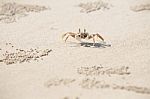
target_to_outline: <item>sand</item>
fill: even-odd
[[[150,66],[150,19],[149,0],[126,0],[122,1],[118,0],[105,0],[101,1],[95,0],[53,0],[0,0],[0,6],[9,3],[15,3],[17,7],[12,6],[11,11],[7,9],[7,11],[0,12],[0,99],[111,99],[150,99],[150,74],[149,76],[150,69],[149,64]],[[105,42],[103,42],[97,39],[94,47],[92,41],[93,40],[85,40],[81,43],[73,38],[69,38],[66,43],[62,39],[62,34],[69,32],[78,32],[79,27],[82,32],[85,28],[89,34],[98,33],[104,38]],[[3,10],[1,6],[0,11]]]

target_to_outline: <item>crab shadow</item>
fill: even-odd
[[[78,44],[80,44],[80,46],[84,47],[88,47],[101,48],[112,47],[110,46],[112,45],[108,44],[103,43],[105,44],[101,43],[94,43],[96,44],[92,43],[87,43],[83,42]]]
[[[93,44],[95,43],[82,42],[80,43],[78,43],[73,46],[70,47],[84,47],[97,48],[102,48],[111,47],[111,44],[101,43],[97,43]],[[72,42],[72,44],[73,44],[73,43]]]

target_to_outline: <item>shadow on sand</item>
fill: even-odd
[[[80,43],[79,44],[84,47],[88,47],[101,48],[112,47],[110,46],[112,45],[108,44],[104,43],[106,44],[98,43],[93,44],[95,43],[82,43],[84,42]]]
[[[73,43],[69,43],[71,44],[71,47],[85,47],[98,48],[102,48],[111,47],[111,44],[101,43],[97,43],[93,44],[95,43],[82,42],[80,43],[75,43],[77,44]]]

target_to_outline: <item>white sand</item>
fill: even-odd
[[[0,99],[64,99],[67,97],[66,99],[77,99],[77,97],[80,99],[150,99],[150,94],[137,93],[133,91],[122,90],[118,89],[115,90],[111,88],[98,88],[86,89],[82,88],[79,84],[82,80],[82,79],[89,78],[93,79],[94,77],[98,80],[103,81],[110,84],[115,84],[123,86],[128,86],[128,85],[141,87],[145,87],[150,89],[150,74],[149,76],[150,68],[150,11],[133,12],[129,7],[142,4],[150,3],[149,0],[107,0],[107,2],[113,6],[108,10],[100,10],[86,14],[87,13],[80,13],[80,8],[76,6],[81,3],[87,2],[87,0],[22,0],[12,0],[22,4],[43,5],[51,8],[51,10],[43,11],[39,13],[30,13],[28,16],[18,19],[17,22],[6,24],[8,23],[0,23],[0,48],[3,50],[0,50],[0,58],[2,58],[2,54],[7,50],[12,51],[17,48],[25,49],[36,48],[44,49],[47,48],[52,50],[48,56],[43,57],[43,60],[39,60],[39,62],[33,61],[29,63],[25,62],[26,63],[7,65],[0,61]],[[97,48],[83,47],[70,47],[74,45],[68,43],[66,44],[62,41],[61,36],[65,33],[70,31],[73,32],[77,32],[79,27],[83,30],[85,27],[89,33],[100,33],[104,38],[107,44],[111,44],[111,47],[107,47],[103,48],[101,47]],[[116,68],[124,66],[128,67],[131,74],[127,75],[114,75],[110,76],[106,75],[91,76],[87,76],[81,75],[77,73],[77,68],[84,67],[98,66],[101,64],[103,67]],[[75,81],[70,84],[47,87],[46,85],[48,81],[55,78],[60,79],[75,79]],[[9,42],[13,44],[14,48],[4,45]],[[76,40],[69,38],[68,42]],[[6,0],[1,0],[2,2],[6,2]]]

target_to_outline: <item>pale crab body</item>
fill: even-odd
[[[103,41],[104,41],[103,37],[98,34],[99,33],[93,34],[91,34],[87,33],[85,29],[84,28],[84,32],[80,32],[80,28],[78,33],[70,32],[65,33],[62,37],[63,40],[64,38],[65,43],[69,37],[72,37],[81,42],[87,40],[85,41],[92,39],[93,39],[93,44],[95,44],[96,37],[97,38],[98,38],[102,40]]]

